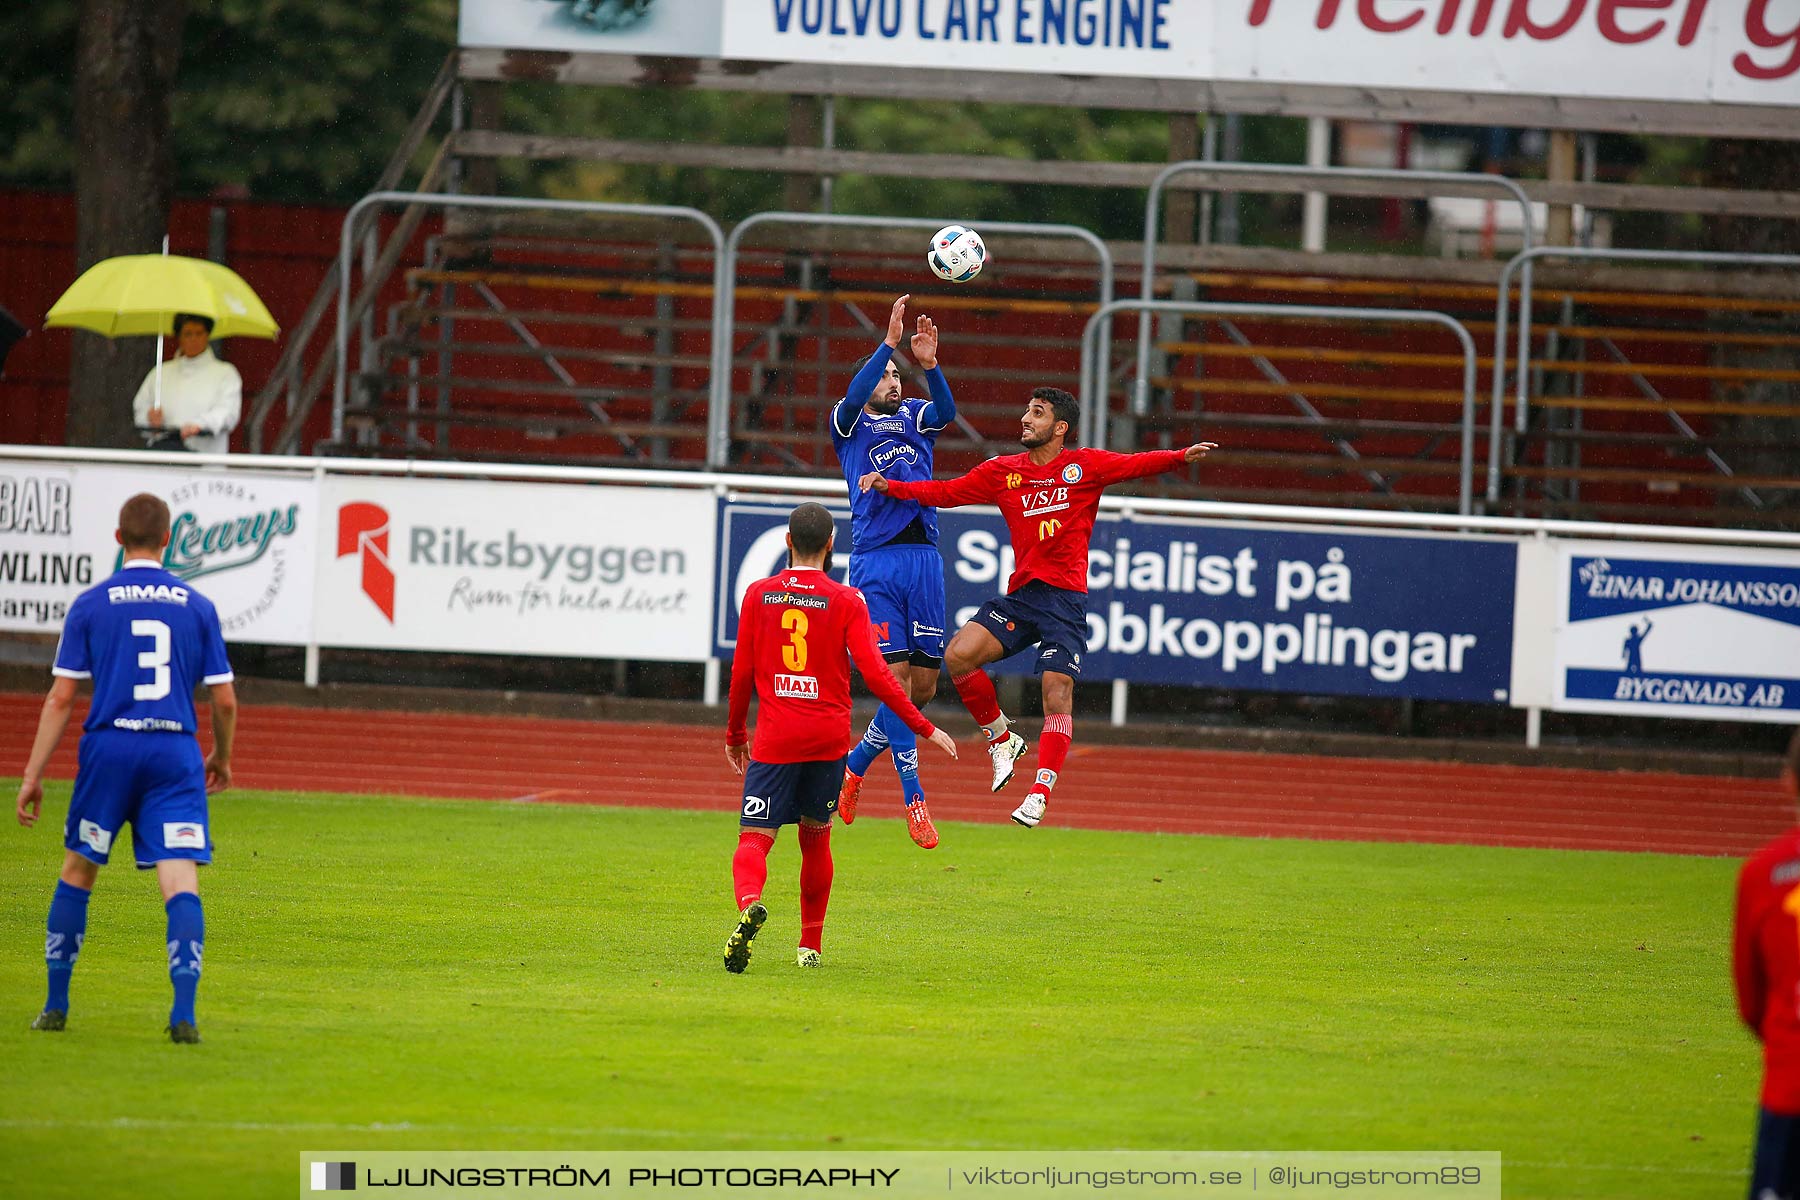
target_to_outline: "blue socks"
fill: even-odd
[[[69,992],[71,976],[85,936],[88,908],[91,892],[58,880],[48,914],[45,953],[48,978],[48,991],[44,1009],[67,1012],[69,1008]]]
[[[876,721],[883,724],[896,769],[900,777],[904,802],[909,807],[924,800],[918,776],[918,755],[916,735],[899,717],[883,706],[876,714]]]
[[[170,1026],[183,1022],[195,1023],[195,999],[202,965],[204,934],[203,910],[199,895],[192,893],[178,893],[168,900],[165,907],[168,916],[167,933],[170,978],[174,989],[174,1002],[170,1016]]]
[[[864,777],[875,759],[885,750],[891,750],[895,766],[900,778],[905,805],[910,806],[923,801],[923,793],[918,774],[918,752],[916,735],[902,720],[885,705],[881,705],[860,741],[851,749],[847,763],[847,770]]]
[[[882,704],[867,728],[862,738],[850,751],[847,762],[847,769],[858,776],[865,776],[871,764],[888,746],[888,736],[883,726],[883,717],[890,711]]]

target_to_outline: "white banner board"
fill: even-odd
[[[311,476],[231,470],[8,462],[0,465],[0,630],[58,633],[68,606],[81,591],[112,574],[121,556],[114,537],[120,506],[138,492],[153,492],[171,505],[172,529],[165,565],[214,602],[227,641],[304,645],[311,639],[312,585],[319,489]]]
[[[1794,723],[1800,716],[1800,553],[1607,542],[1566,542],[1557,545],[1558,606],[1554,649],[1553,708],[1564,711]]]
[[[883,70],[896,67],[1372,87],[1670,101],[1800,105],[1800,0],[1219,0],[730,0],[655,0],[635,19],[622,19],[618,0],[461,0],[460,41],[466,46],[827,64]]]
[[[705,491],[477,481],[433,481],[339,476],[326,481],[327,534],[318,546],[319,643],[329,646],[699,662],[711,656],[709,629],[715,557],[713,497]]]

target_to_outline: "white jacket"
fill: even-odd
[[[227,453],[230,433],[240,421],[242,406],[242,380],[237,368],[217,358],[209,346],[202,354],[191,358],[178,355],[149,372],[135,395],[133,407],[135,425],[147,426],[150,411],[157,398],[157,374],[161,373],[162,424],[173,431],[190,424],[199,425],[201,432],[183,441],[190,451],[205,453]]]

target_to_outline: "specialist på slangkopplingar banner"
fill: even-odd
[[[164,565],[214,602],[227,641],[295,645],[308,643],[312,627],[314,545],[320,489],[311,475],[199,468],[10,462],[0,466],[0,631],[59,633],[69,605],[81,591],[111,575],[121,558],[114,536],[119,509],[126,499],[142,491],[158,495],[171,506],[172,530]]]
[[[328,646],[697,662],[709,657],[708,623],[714,574],[714,498],[706,491],[332,476],[325,484],[326,533],[319,548],[320,611],[318,641]]]
[[[1607,542],[1572,542],[1558,546],[1558,614],[1555,646],[1554,709],[1567,711],[1792,723],[1800,712],[1800,554],[1742,548],[1687,547]]]
[[[1248,690],[1405,697],[1501,703],[1509,700],[1517,549],[1512,539],[1319,531],[1256,525],[1122,517],[1103,512],[1090,547],[1084,678]],[[785,563],[784,535],[789,503],[724,502],[719,514],[721,564],[714,602],[714,644],[722,657],[735,647],[737,612],[747,587]],[[969,620],[980,603],[1005,591],[1014,560],[1006,527],[991,509],[940,510],[940,546],[945,560],[948,632]],[[998,673],[1030,673],[1035,661],[1027,652],[998,664]],[[834,504],[840,545],[849,545],[848,512]]]

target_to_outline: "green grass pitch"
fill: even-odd
[[[703,813],[234,792],[213,800],[221,864],[202,874],[209,937],[200,1000],[201,1047],[168,1045],[162,915],[152,877],[117,865],[101,873],[66,1034],[26,1031],[43,998],[42,939],[68,786],[56,785],[39,828],[1,837],[0,1196],[128,1197],[177,1170],[183,1196],[288,1195],[302,1149],[1449,1149],[1502,1151],[1508,1197],[1681,1197],[1742,1195],[1760,1060],[1733,1016],[1726,951],[1734,862],[1662,856],[1205,838],[949,824],[937,852],[916,851],[897,822],[869,819],[834,833],[837,878],[821,971],[794,967],[798,848],[786,830],[771,861],[770,917],[747,975],[724,973],[735,813]]]

